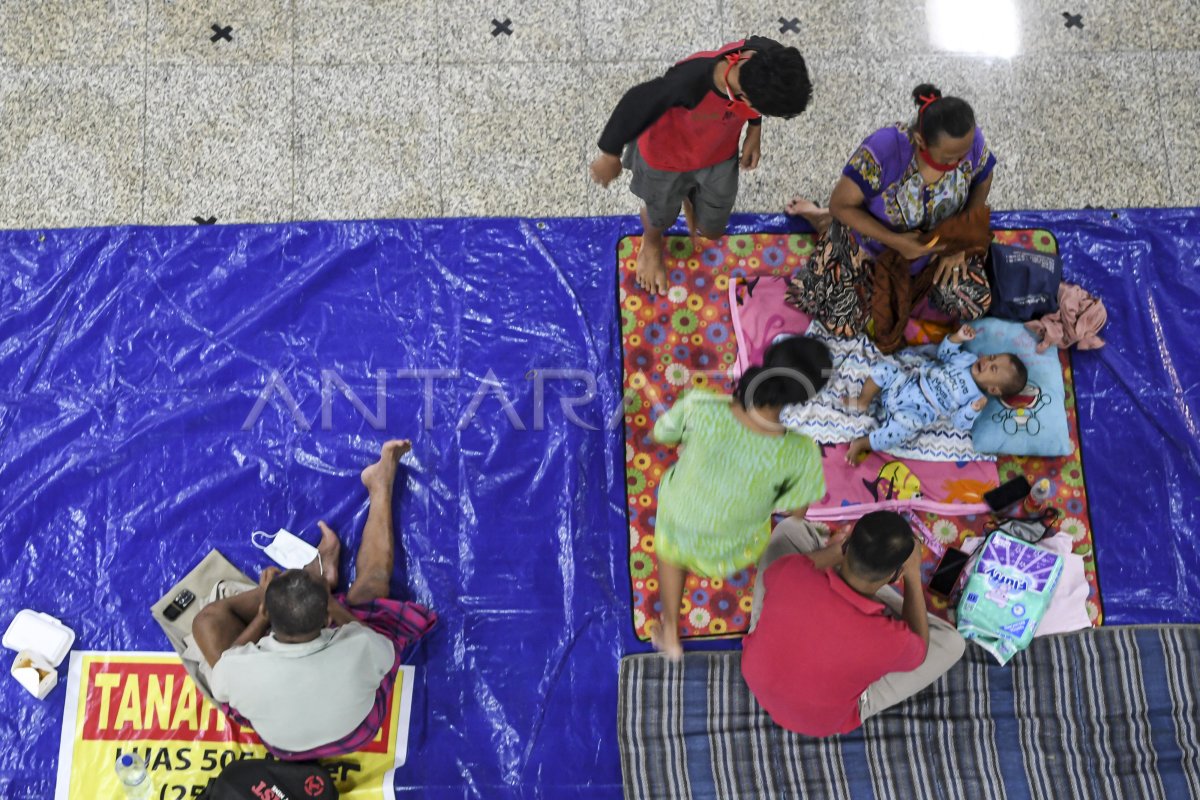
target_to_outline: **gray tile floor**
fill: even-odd
[[[474,215],[559,216],[632,213],[637,205],[624,180],[604,191],[587,182],[586,167],[605,119],[625,88],[661,72],[673,59],[755,32],[798,46],[809,60],[815,86],[814,106],[796,121],[767,121],[761,170],[744,176],[740,209],[773,212],[794,192],[825,199],[846,158],[864,134],[909,114],[908,89],[926,79],[971,100],[1001,164],[992,197],[997,208],[1200,205],[1200,191],[1188,177],[1200,167],[1200,0],[328,0],[0,0],[0,228],[189,223],[198,216],[225,222]],[[1006,45],[1011,56],[971,54]],[[959,29],[934,45],[931,32]],[[800,32],[779,30],[791,19]]]

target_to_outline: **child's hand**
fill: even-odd
[[[983,410],[987,403],[987,397],[980,397],[970,405],[977,413]]]
[[[761,157],[761,143],[758,137],[750,137],[748,136],[743,146],[740,163],[741,168],[748,171],[756,169],[759,164]]]
[[[950,340],[955,343],[960,343],[973,340],[976,336],[976,331],[970,324],[963,324],[955,333],[950,336]]]
[[[852,441],[846,455],[846,462],[852,466],[856,466],[865,456],[871,452],[870,442],[868,437],[863,436]]]
[[[593,180],[605,188],[622,172],[622,165],[619,156],[603,153],[590,164],[590,173]]]

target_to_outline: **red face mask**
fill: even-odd
[[[734,66],[749,59],[738,53],[731,53],[726,56],[727,64],[723,78],[726,85],[726,95],[729,100],[727,108],[732,111],[740,118],[746,120],[753,120],[759,116],[752,108],[744,96],[740,94],[735,96],[730,89],[729,75]]]
[[[955,170],[961,164],[963,159],[960,159],[952,163],[946,164],[933,160],[927,149],[919,149],[918,152],[922,160],[931,168],[943,173]]]

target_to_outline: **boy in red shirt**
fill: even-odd
[[[921,551],[906,520],[892,511],[868,513],[857,522],[852,533],[838,532],[823,548],[818,527],[791,517],[778,525],[759,565],[749,634],[743,640],[742,670],[745,681],[760,704],[777,724],[795,732],[816,737],[851,732],[869,717],[916,694],[951,668],[962,657],[966,643],[953,626],[927,613],[920,578]],[[903,578],[904,599],[888,584]]]
[[[723,236],[736,197],[739,166],[750,171],[759,165],[762,116],[793,118],[805,109],[811,97],[811,86],[803,57],[796,49],[760,36],[729,44],[716,51],[697,53],[676,64],[663,76],[630,89],[615,108],[598,142],[601,153],[589,166],[593,180],[606,187],[626,166],[632,170],[631,191],[645,202],[640,210],[645,233],[637,261],[637,284],[650,293],[665,294],[669,283],[662,259],[663,232],[674,222],[683,206],[690,233],[712,239]],[[749,126],[739,157],[739,142],[748,122]]]

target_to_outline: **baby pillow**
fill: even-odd
[[[1028,369],[1029,379],[1024,391],[1013,397],[1003,399],[991,397],[975,422],[972,433],[973,446],[978,452],[1030,456],[1065,456],[1073,452],[1074,445],[1070,438],[1065,403],[1063,375],[1057,348],[1040,354],[1036,350],[1037,342],[1021,323],[992,318],[985,318],[971,323],[977,332],[976,338],[965,345],[965,349],[979,355],[1010,352],[1020,357]]]

